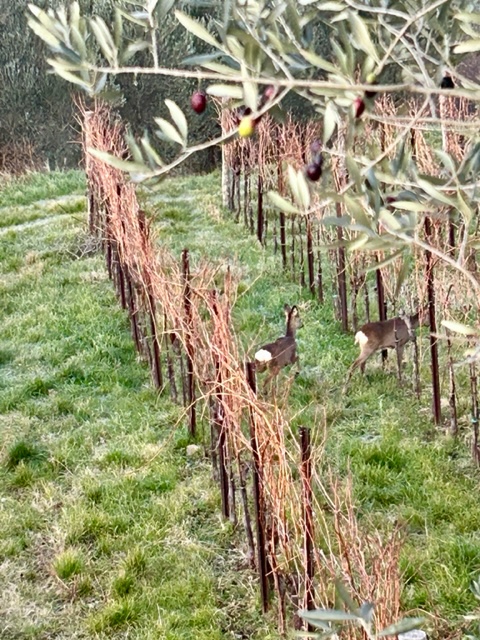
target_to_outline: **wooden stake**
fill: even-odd
[[[194,367],[194,351],[191,332],[192,332],[192,324],[191,279],[188,249],[184,249],[182,253],[182,272],[184,287],[183,295],[187,329],[185,339],[186,344],[187,374],[187,398],[189,417],[189,432],[193,439],[196,435],[196,405],[195,390]]]
[[[263,200],[263,179],[259,173],[257,184],[257,238],[261,245],[264,241],[263,232],[264,234],[264,223]]]
[[[441,425],[441,408],[440,385],[437,338],[435,336],[437,331],[435,309],[435,295],[433,265],[432,255],[430,251],[425,251],[428,303],[430,330],[430,342],[431,364],[433,395],[433,414],[435,425]],[[427,241],[430,241],[432,234],[431,219],[427,216],[425,219],[425,233]]]
[[[313,498],[311,482],[312,478],[311,465],[311,451],[310,430],[303,427],[299,429],[301,449],[301,470],[302,482],[303,516],[304,540],[303,544],[304,556],[305,580],[305,591],[304,600],[306,609],[311,611],[314,607],[314,589],[313,585],[314,575],[314,559],[313,554],[314,536],[313,513]],[[313,629],[306,627],[310,631]]]
[[[269,606],[268,563],[266,553],[265,516],[262,489],[261,467],[256,434],[256,422],[252,411],[250,411],[250,438],[253,460],[253,493],[255,509],[255,513],[257,540],[257,568],[260,578],[260,586],[263,612],[267,613]],[[256,392],[256,385],[254,363],[248,361],[245,366],[246,370],[247,381],[254,392]]]

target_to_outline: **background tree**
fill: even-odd
[[[4,0],[0,2],[1,12],[2,37],[0,41],[0,83],[2,87],[0,102],[0,170],[21,170],[24,164],[33,161],[36,167],[72,167],[79,163],[81,156],[79,130],[72,98],[79,88],[67,84],[55,74],[50,73],[46,62],[44,45],[31,30],[25,30],[28,0],[20,0],[14,3]],[[158,77],[136,77],[124,75],[109,83],[118,93],[117,106],[122,116],[130,122],[135,129],[142,129],[150,122],[165,98],[170,97],[182,103],[187,102],[196,82],[191,80],[183,83],[174,83]],[[172,15],[167,15],[157,28],[162,54],[162,65],[176,65],[187,53],[195,50],[195,39],[179,25]],[[78,6],[82,15],[97,15],[108,22],[113,18],[114,6],[121,11],[132,10],[132,3],[110,0],[80,0]],[[208,117],[198,121],[191,127],[193,136],[199,139],[213,135],[217,126],[213,112]],[[130,60],[142,65],[151,64],[151,57],[140,42],[133,44],[129,51]],[[206,24],[214,18],[213,8],[196,9],[187,2],[180,3],[185,10],[194,12]],[[199,158],[193,170],[213,166],[215,154]],[[47,0],[40,5],[44,11],[61,9],[61,0]],[[125,37],[134,39],[136,29],[143,23],[140,15],[137,24],[127,23]]]
[[[459,218],[464,248],[474,246],[477,211],[476,194],[480,147],[473,129],[464,130],[464,157],[458,161],[441,146],[444,119],[440,107],[445,96],[477,100],[477,85],[461,74],[458,65],[462,55],[480,49],[476,25],[480,17],[462,3],[438,0],[414,8],[408,0],[363,3],[347,0],[336,2],[225,2],[221,14],[204,14],[200,20],[177,8],[174,19],[201,44],[195,56],[188,56],[185,62],[199,71],[168,67],[159,48],[159,25],[170,24],[172,1],[152,0],[133,4],[134,10],[117,6],[110,27],[101,16],[85,19],[77,2],[71,3],[69,11],[47,12],[31,4],[30,27],[48,44],[54,55],[47,60],[55,72],[93,95],[101,95],[113,80],[129,75],[139,81],[140,77],[174,78],[208,83],[207,93],[249,108],[248,124],[240,122],[239,135],[253,134],[256,122],[267,110],[277,116],[279,104],[291,93],[303,97],[323,119],[323,142],[331,158],[338,157],[344,168],[341,183],[327,183],[322,204],[340,202],[343,213],[323,222],[337,224],[353,232],[350,248],[387,251],[389,260],[402,259],[413,245],[428,250],[459,272],[476,292],[480,286],[475,276],[465,266],[465,250],[455,257],[434,247],[420,230],[430,215]],[[181,148],[173,160],[170,147],[154,148],[147,132],[140,141],[127,137],[134,163],[100,154],[103,159],[133,174],[136,180],[155,180],[198,152],[210,149],[235,134],[235,130],[197,145],[184,113],[176,101],[169,100],[160,118],[156,118],[156,136]],[[404,128],[386,150],[379,147],[376,140],[364,140],[359,148],[365,120],[373,119],[380,124],[389,124],[389,115],[373,115],[373,102],[388,94],[398,103],[415,96],[417,106],[413,114],[399,115]],[[427,175],[419,169],[414,149],[409,143],[414,129],[419,121],[430,124],[432,145],[443,170],[437,175]],[[288,176],[294,204],[274,194],[275,204],[289,213],[316,214],[303,172],[291,171]],[[328,48],[319,46],[317,36],[320,29],[327,29]],[[138,51],[148,52],[151,65],[136,64]],[[390,195],[388,204],[384,198],[387,189]],[[448,88],[442,78],[451,78]],[[204,6],[201,2],[195,10],[201,11]],[[265,87],[275,88],[267,94]]]
[[[63,83],[56,74],[48,73],[44,47],[32,31],[25,31],[26,14],[28,10],[28,0],[19,0],[14,3],[2,0],[0,4],[2,11],[1,23],[3,36],[0,42],[0,82],[2,89],[0,100],[0,170],[21,170],[23,164],[34,161],[36,166],[76,166],[80,159],[80,146],[71,142],[79,137],[72,96],[78,88]],[[122,116],[138,131],[150,126],[165,98],[171,98],[183,105],[188,104],[190,95],[199,82],[190,78],[178,83],[167,78],[121,74],[112,82],[121,97],[117,106]],[[113,19],[114,9],[135,15],[135,22],[124,21],[126,41],[131,45],[128,51],[129,62],[146,67],[152,63],[152,57],[142,41],[144,31],[149,29],[142,4],[133,5],[125,0],[78,0],[79,11],[85,16],[99,16],[109,24]],[[185,30],[175,18],[172,12],[167,12],[155,26],[158,51],[162,66],[177,67],[185,57],[207,51],[207,46]],[[176,1],[176,6],[207,26],[223,15],[223,2],[202,2]],[[203,118],[191,123],[192,140],[202,140],[214,136],[217,131],[216,113],[211,108]],[[187,170],[192,171],[211,169],[219,159],[219,151],[213,150],[192,159]],[[61,0],[46,0],[39,5],[43,11],[56,10],[64,5]],[[297,109],[299,116],[306,115],[302,107]]]

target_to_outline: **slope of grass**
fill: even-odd
[[[48,174],[48,180],[44,179],[46,174],[40,173],[34,173],[12,179],[4,177],[0,183],[0,207],[24,206],[33,204],[52,198],[59,198],[63,196],[70,196],[74,194],[83,194],[85,191],[85,178],[83,172],[71,170],[64,172],[53,172]],[[19,217],[23,217],[21,213]]]
[[[218,490],[212,485],[206,460],[185,458],[186,437],[178,408],[152,391],[145,363],[137,362],[125,316],[118,308],[100,258],[84,234],[84,212],[65,213],[44,226],[6,230],[0,237],[0,432],[2,441],[0,475],[0,586],[6,595],[0,606],[7,638],[239,638],[276,638],[267,621],[258,614],[257,586],[230,547],[232,531],[219,517]],[[359,518],[366,530],[390,531],[394,523],[402,524],[406,539],[401,561],[405,582],[402,604],[405,611],[418,609],[440,616],[442,637],[477,605],[468,587],[480,570],[478,472],[470,462],[465,424],[459,444],[451,441],[430,420],[428,379],[424,370],[424,393],[419,400],[396,380],[393,357],[384,372],[373,358],[367,365],[368,377],[354,377],[348,397],[341,392],[347,367],[357,355],[351,335],[342,335],[329,300],[322,306],[310,299],[306,291],[286,278],[269,247],[267,251],[219,209],[219,175],[167,180],[156,193],[144,192],[145,207],[155,215],[159,240],[179,255],[184,246],[190,248],[192,267],[202,255],[235,270],[241,278],[240,295],[234,310],[235,327],[246,354],[284,332],[283,303],[299,304],[304,324],[298,335],[302,372],[293,384],[289,402],[294,424],[327,424],[325,459],[340,477],[352,470]],[[23,202],[36,210],[36,201],[65,194],[63,180],[54,175],[32,178],[35,189],[29,195],[28,180],[21,184]],[[32,215],[20,205],[9,224],[19,225]],[[289,374],[281,373],[280,386]]]
[[[209,464],[201,454],[188,460],[185,453],[188,441],[178,408],[152,390],[147,366],[137,360],[124,313],[119,308],[100,257],[85,234],[85,210],[65,214],[61,198],[57,209],[50,200],[45,216],[56,216],[46,225],[6,229],[0,240],[0,494],[0,611],[3,638],[65,638],[208,639],[235,637],[268,637],[268,621],[259,617],[256,589],[252,589],[247,571],[241,581],[237,580],[242,558],[229,551],[231,536],[230,526],[220,521],[218,492],[211,481]],[[43,205],[34,201],[65,195],[64,175],[52,174],[24,179],[18,187],[24,201],[41,212]],[[10,224],[21,225],[31,212],[18,206]],[[14,201],[16,192],[13,183],[7,186]],[[81,185],[81,175],[75,175],[72,184]],[[230,615],[241,607],[242,616]]]

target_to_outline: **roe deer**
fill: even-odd
[[[286,328],[285,335],[279,338],[274,342],[262,346],[255,354],[255,364],[257,372],[261,373],[268,369],[269,373],[264,382],[264,390],[267,385],[280,371],[286,365],[298,362],[298,356],[296,352],[296,330],[303,326],[302,322],[300,318],[297,306],[290,307],[287,303],[284,307],[286,319]]]
[[[361,349],[360,354],[349,369],[345,386],[347,385],[355,369],[359,367],[363,375],[365,369],[365,364],[368,358],[377,351],[389,348],[397,349],[399,362],[402,362],[403,351],[406,343],[414,338],[414,333],[420,324],[424,324],[428,318],[426,310],[422,309],[413,315],[409,316],[399,316],[383,321],[370,322],[363,325],[355,335],[355,343],[358,343]]]

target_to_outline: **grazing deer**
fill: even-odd
[[[414,333],[420,324],[424,324],[427,320],[427,314],[425,309],[423,309],[413,315],[409,316],[399,316],[383,321],[370,322],[363,325],[355,335],[355,343],[358,343],[361,349],[360,354],[350,367],[345,386],[347,385],[355,369],[359,367],[363,375],[365,369],[365,364],[368,358],[377,351],[389,348],[397,349],[398,361],[402,362],[403,351],[406,343],[414,338]]]
[[[286,365],[298,362],[298,356],[296,352],[296,330],[304,325],[300,318],[297,306],[290,307],[287,303],[284,308],[286,319],[286,328],[285,335],[279,338],[274,342],[262,346],[255,354],[255,364],[257,372],[261,373],[268,369],[269,373],[264,382],[263,388],[265,389],[267,385],[280,371]]]

